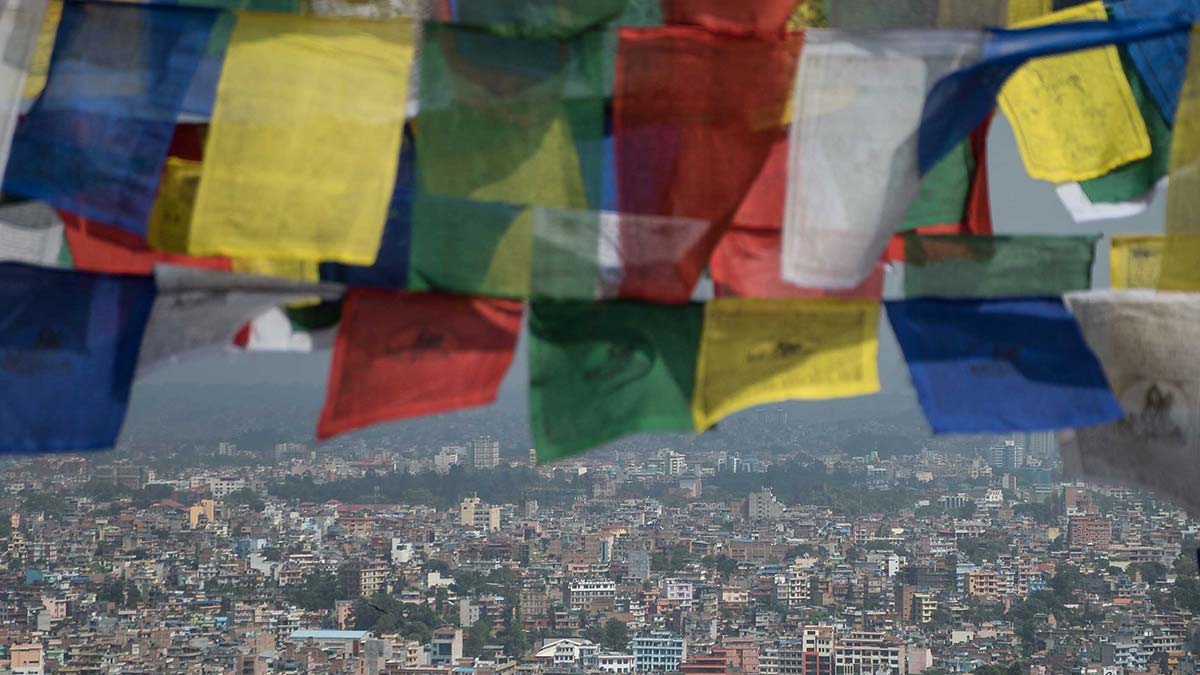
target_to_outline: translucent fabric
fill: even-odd
[[[1109,46],[1056,56],[1034,59],[1015,72],[1001,91],[998,104],[1012,125],[1026,171],[1032,177],[1053,182],[1080,181],[1101,176],[1120,166],[1150,156],[1150,139],[1115,47]],[[1090,2],[1021,25],[1027,27],[1056,23],[1108,20],[1102,2]]]
[[[1061,444],[1065,478],[1108,482],[1155,491],[1164,497],[1195,509],[1200,503],[1195,487],[1200,483],[1200,465],[1195,461],[1200,448],[1200,350],[1200,297],[1193,293],[1156,293],[1152,291],[1094,291],[1067,295],[1066,300],[1093,351],[1097,356],[1123,410],[1118,422],[1076,429]]]
[[[30,201],[22,203],[0,205],[0,261],[19,262],[52,266],[59,264],[64,238],[63,225],[53,210],[43,203]]]
[[[8,0],[0,6],[0,180],[4,179],[4,168],[8,161],[12,138],[20,111],[27,75],[39,37],[39,29],[46,13],[47,0]]]
[[[192,220],[189,253],[307,261],[335,261],[367,266],[375,262],[395,181],[407,95],[408,73],[413,54],[412,23],[407,19],[364,21],[242,12],[232,34],[218,91]]]
[[[513,358],[522,321],[523,305],[513,301],[435,294],[416,294],[376,289],[350,289],[343,304],[342,324],[335,344],[326,399],[316,435],[322,439],[381,422],[493,403],[501,382]]]
[[[870,394],[879,391],[877,364],[879,302],[826,299],[716,299],[706,305],[692,406],[697,430],[708,429],[724,417],[750,407],[789,400],[826,399]]]
[[[344,292],[344,288],[335,284],[311,284],[168,265],[158,265],[154,271],[158,292],[138,358],[137,377],[142,377],[163,365],[227,348],[243,325],[275,306],[316,297],[337,298]]]
[[[1019,24],[1054,12],[1054,0],[1008,0],[1007,17],[1008,25]]]
[[[1161,290],[1200,290],[1200,30],[1192,33],[1192,57],[1189,63],[1176,118],[1171,153],[1166,222],[1167,239],[1161,276],[1157,287]]]
[[[924,299],[886,302],[889,318],[902,350],[926,418],[935,433],[999,433],[1046,430],[1105,423],[1121,418],[1121,409],[1110,391],[1099,363],[1088,348],[1074,319],[1059,298],[1025,298],[1021,299],[957,300]]]
[[[672,24],[688,24],[697,25],[716,32],[743,33],[780,33],[786,29],[788,22],[799,0],[759,0],[755,2],[729,2],[725,0],[662,0],[663,21]]]
[[[692,218],[708,222],[711,228],[692,259],[697,276],[738,209],[778,141],[787,106],[800,40],[799,34],[770,36],[723,35],[688,27],[670,27],[658,29],[621,29],[613,107],[613,138],[616,166],[617,210],[622,213]]]
[[[17,124],[3,192],[38,199],[144,236],[159,177],[185,93],[203,55],[217,12],[176,6],[70,2],[65,5],[46,87],[29,113]]]
[[[539,301],[532,303],[530,319],[530,402],[531,428],[538,461],[554,461],[633,433],[653,431],[691,432],[695,427],[691,407],[704,310],[700,304],[664,305],[618,302]]]
[[[809,30],[796,81],[784,231],[783,278],[800,286],[840,289],[856,287],[868,276],[920,190],[916,134],[926,91],[945,73],[978,58],[985,36],[980,32],[900,31],[856,34],[836,31]]]
[[[143,239],[124,230],[74,214],[59,210],[59,215],[65,226],[66,242],[73,261],[74,268],[85,271],[120,274],[151,275],[156,262],[227,271],[232,270],[231,261],[227,258],[218,256],[208,257],[196,257],[151,250]]]
[[[966,234],[990,234],[992,229],[987,154],[987,139],[993,117],[988,116],[970,136],[922,176],[918,195],[897,229],[904,232],[934,225],[960,224]]]
[[[1091,288],[1091,275],[1097,236],[1064,237],[1020,235],[978,237],[968,236],[926,236],[911,234],[906,237],[907,245],[904,273],[904,287],[906,297],[981,298],[997,298],[1013,296],[1055,296],[1067,291],[1085,290]]]
[[[113,448],[124,419],[138,351],[155,296],[155,284],[150,276],[110,276],[0,262],[0,382],[0,453],[73,452]]]
[[[827,0],[829,28],[853,30],[920,29],[945,28],[985,28],[1005,25],[1009,15],[1009,0],[906,0],[902,2],[895,0]]]
[[[1112,237],[1110,256],[1110,265],[1111,287],[1115,289],[1152,289],[1157,287],[1161,273],[1162,262],[1166,245],[1166,238],[1162,235],[1124,235]]]
[[[588,0],[584,3],[577,0],[439,0],[438,20],[453,22],[507,36],[559,39],[573,37],[588,29],[598,27],[622,15],[626,8],[626,0]]]
[[[1159,38],[1129,43],[1129,52],[1133,65],[1145,83],[1150,97],[1167,123],[1173,125],[1189,54],[1189,39],[1186,32],[1177,32]],[[1173,14],[1181,14],[1195,18],[1200,15],[1200,0],[1123,0],[1110,4],[1110,11],[1117,19],[1136,19]]]

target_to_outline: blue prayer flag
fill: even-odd
[[[936,433],[994,433],[1045,430],[1094,425],[1120,419],[1123,414],[1093,353],[1088,349],[1077,323],[1059,298],[1022,298],[990,300],[930,299],[886,302],[889,318],[910,369],[911,378],[928,421]]]
[[[1186,32],[1174,32],[1162,37],[1130,43],[1128,47],[1130,57],[1156,105],[1169,125],[1174,125],[1174,118],[1188,60],[1190,40]],[[1110,5],[1110,10],[1114,17],[1125,20],[1140,19],[1174,13],[1188,13],[1194,22],[1200,14],[1200,0],[1125,0]]]
[[[400,289],[408,288],[411,231],[414,188],[415,146],[411,127],[405,126],[396,180],[376,261],[372,266],[356,266],[337,263],[323,263],[320,267],[321,280],[339,282],[350,286]]]
[[[39,199],[55,206],[144,236],[162,169],[182,103],[207,47],[218,10],[174,6],[69,1],[65,4],[45,89],[26,117],[17,125],[3,188],[5,193]]]
[[[0,262],[0,453],[33,453],[103,449],[114,445],[125,415],[140,344],[156,294],[153,277],[105,275]]]
[[[1112,44],[1124,44],[1178,34],[1186,37],[1192,27],[1192,17],[1188,13],[1158,14],[1142,19],[1062,23],[1017,30],[990,29],[991,37],[985,45],[981,60],[941,78],[927,95],[919,129],[918,158],[920,172],[924,174],[969,136],[994,108],[997,96],[1009,77],[1030,59]]]

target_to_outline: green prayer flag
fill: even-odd
[[[1148,157],[1128,163],[1103,176],[1079,183],[1082,189],[1092,203],[1116,203],[1134,200],[1146,194],[1168,173],[1173,135],[1171,130],[1130,60],[1124,47],[1119,47],[1124,71],[1129,81],[1138,107],[1144,120],[1151,144],[1151,153]]]
[[[971,192],[976,163],[969,139],[961,143],[950,153],[939,161],[921,180],[919,193],[897,230],[903,232],[926,226],[963,222]]]
[[[311,332],[333,328],[341,321],[342,305],[341,300],[332,301],[324,300],[319,303],[285,307],[285,312],[294,331]]]
[[[904,281],[906,297],[992,298],[1022,296],[1058,296],[1064,292],[1090,289],[1096,236],[1075,236],[1063,237],[1018,235],[986,237],[966,235],[919,235],[911,233],[905,236],[906,252]]]
[[[68,240],[64,232],[61,246],[57,262],[58,266],[68,269],[74,269],[74,262]]]
[[[530,405],[532,433],[539,461],[554,461],[636,432],[691,432],[695,427],[691,406],[704,311],[701,304],[662,305],[622,302],[534,301],[530,310]]]
[[[457,23],[487,30],[498,35],[521,37],[550,38],[568,38],[588,29],[600,26],[622,16],[627,9],[625,0],[455,0],[455,19]]]

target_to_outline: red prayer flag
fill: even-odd
[[[77,214],[59,210],[58,215],[65,225],[64,231],[75,269],[100,273],[141,275],[152,274],[155,263],[167,263],[192,267],[225,271],[231,271],[230,259],[221,256],[201,257],[167,253],[151,250],[144,239],[127,230],[98,222]]]
[[[725,0],[662,0],[663,22],[673,24],[695,24],[714,31],[736,33],[778,33],[784,31],[797,3],[797,0],[756,0],[752,2]]]
[[[489,404],[495,400],[499,386],[513,358],[522,320],[523,306],[519,301],[428,293],[412,293],[378,289],[352,288],[345,297],[341,323],[336,340],[326,399],[317,431],[318,438],[323,439],[377,423]]]
[[[708,222],[707,230],[678,265],[685,281],[698,279],[713,251],[781,135],[802,37],[798,34],[750,37],[714,34],[698,28],[675,26],[660,28],[625,28],[620,31],[613,108],[613,123],[617,177],[618,211],[623,213],[693,218]]]

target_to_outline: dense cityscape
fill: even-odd
[[[470,436],[453,445],[395,450],[359,439],[315,447],[291,442],[250,450],[228,441],[150,453],[132,451],[6,459],[0,468],[0,674],[37,675],[44,673],[352,673],[364,675],[467,675],[679,672],[685,675],[830,675],[877,673],[1194,673],[1200,649],[1200,582],[1196,559],[1200,524],[1176,507],[1130,490],[1062,482],[1052,434],[986,439],[966,448],[878,448],[874,451],[757,452],[659,448],[593,453],[574,461],[538,466],[525,448],[504,447],[491,436]]]

